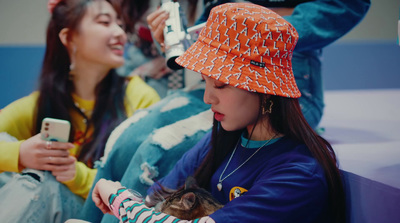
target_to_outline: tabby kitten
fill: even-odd
[[[190,177],[185,181],[185,187],[172,193],[172,194],[166,197],[164,201],[158,203],[155,207],[156,211],[171,215],[184,220],[191,220],[205,216],[207,216],[211,214],[224,206],[216,200],[209,192],[204,189],[200,188],[194,178]]]

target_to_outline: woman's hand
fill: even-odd
[[[169,17],[169,13],[160,8],[155,11],[151,13],[147,16],[147,22],[152,33],[153,37],[154,40],[158,42],[161,46],[163,51],[164,51],[164,38],[163,31],[165,26],[165,22]]]
[[[118,189],[122,188],[121,184],[119,182],[109,181],[111,180],[100,179],[96,184],[93,190],[92,195],[92,199],[96,206],[105,214],[107,213],[113,215],[113,213],[110,209],[108,204],[108,200],[111,194],[116,193]]]
[[[50,141],[52,142],[46,141],[41,139],[40,134],[34,136],[21,143],[19,150],[19,165],[21,169],[28,168],[58,172],[67,170],[71,171],[71,164],[75,165],[76,159],[69,155],[69,150],[75,146],[71,143],[57,142]]]
[[[56,168],[52,170],[52,175],[55,176],[56,180],[60,182],[63,182],[68,181],[74,179],[74,178],[76,174],[76,159],[74,156],[70,156],[70,158],[75,160],[75,161],[69,164],[57,166]]]

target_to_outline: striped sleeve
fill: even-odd
[[[138,200],[133,197],[136,197],[132,194],[127,196],[119,190],[119,195],[111,195],[109,200],[110,206],[114,206],[114,202],[118,200],[122,200],[119,206],[119,211],[113,214],[124,223],[135,222],[148,222],[171,223],[216,223],[213,219],[207,216],[198,219],[192,220],[182,220],[170,215],[155,211],[154,208],[147,207],[143,202]],[[118,199],[115,198],[115,196],[123,196]]]

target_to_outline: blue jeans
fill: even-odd
[[[85,199],[74,194],[64,185],[56,180],[50,172],[30,169],[26,169],[20,174],[11,174],[6,172],[0,174],[0,178],[3,183],[0,189],[0,218],[2,223],[28,222],[37,223],[51,222],[53,223],[64,222],[68,219],[78,217]]]
[[[317,51],[309,51],[300,53],[295,51],[293,54],[292,62],[292,66],[297,85],[302,95],[299,99],[300,105],[304,116],[312,128],[316,129],[322,117],[323,113],[324,104],[323,91],[323,86],[321,72],[321,60],[320,62],[321,51],[319,50]]]
[[[99,165],[94,184],[100,179],[103,178],[115,181],[120,181],[122,185],[136,190],[144,196],[147,194],[147,190],[152,183],[149,178],[155,181],[164,176],[172,169],[175,164],[186,151],[194,146],[212,127],[212,113],[209,105],[205,104],[202,99],[204,93],[204,89],[187,92],[179,90],[163,99],[158,103],[149,108],[137,111],[134,115],[117,127],[128,126],[122,131],[116,128],[115,132],[120,132],[116,139],[112,134],[108,142],[116,140],[111,149],[106,155],[106,159]],[[103,217],[102,212],[95,206],[90,193],[82,210],[82,219],[92,222],[120,222],[117,218],[108,214]],[[149,170],[150,175],[146,174],[145,168]]]

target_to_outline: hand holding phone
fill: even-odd
[[[65,120],[50,118],[46,118],[42,120],[41,133],[41,138],[44,140],[49,141],[68,142],[69,140],[71,125],[69,121]]]

